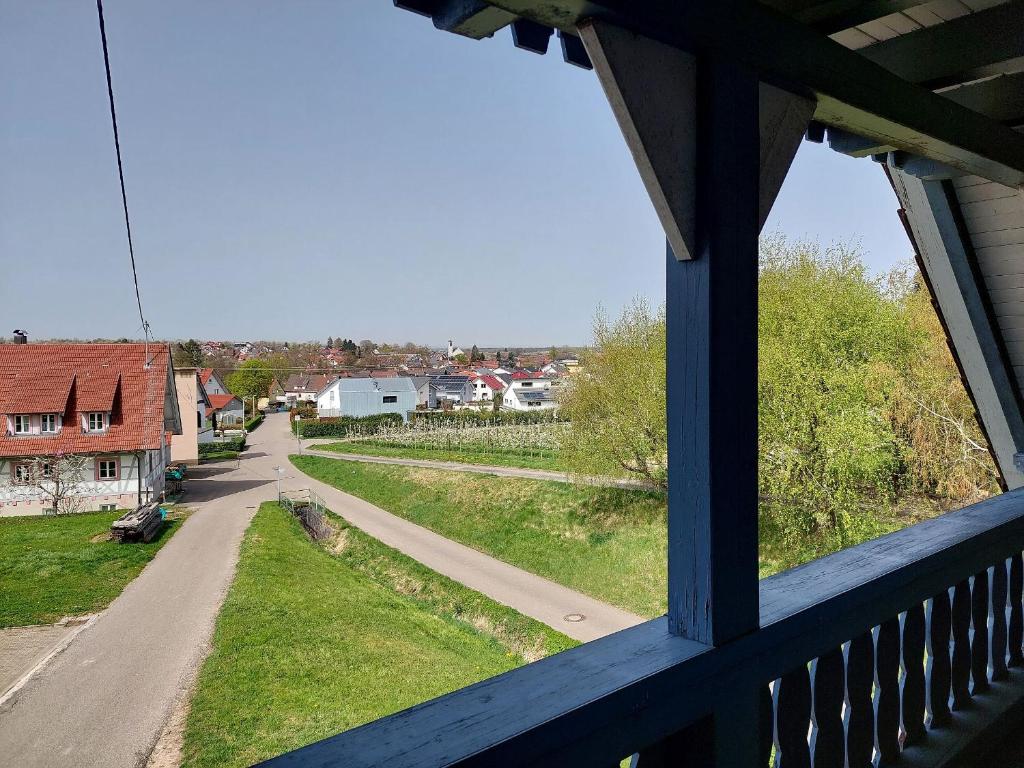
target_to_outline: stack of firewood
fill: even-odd
[[[140,541],[148,542],[153,540],[162,527],[163,523],[163,513],[158,503],[143,505],[132,511],[126,513],[112,523],[111,530],[114,539],[123,543]]]

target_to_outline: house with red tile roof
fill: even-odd
[[[208,394],[210,405],[206,411],[206,416],[213,424],[213,429],[229,428],[244,423],[244,409],[242,401],[237,397],[229,393],[227,394]]]
[[[317,393],[325,387],[334,377],[330,377],[324,374],[315,374],[301,373],[290,375],[282,385],[286,403],[293,404],[300,401],[316,402]]]
[[[471,384],[473,388],[473,400],[478,401],[491,401],[495,394],[500,394],[505,391],[506,385],[502,380],[493,375],[478,375],[471,379]]]
[[[230,394],[225,382],[220,372],[213,368],[204,368],[199,371],[200,380],[205,390],[208,395],[221,395]]]
[[[87,459],[85,472],[77,483],[76,494],[84,498],[83,509],[130,508],[160,497],[164,487],[164,470],[170,461],[171,435],[183,433],[169,346],[153,344],[0,344],[0,484],[0,514],[41,514],[48,508],[45,493],[27,483],[28,464],[50,457],[73,455]]]

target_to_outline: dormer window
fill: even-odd
[[[40,433],[57,433],[57,418],[56,414],[42,414],[40,424]]]
[[[15,434],[29,434],[31,431],[31,420],[29,415],[25,414],[18,414],[13,416],[13,426]]]
[[[103,431],[106,427],[106,414],[102,412],[92,412],[88,414],[88,431],[93,432]]]

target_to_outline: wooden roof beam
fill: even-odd
[[[859,49],[858,53],[908,81],[936,88],[1000,73],[999,66],[1024,56],[1024,0],[1014,0],[1008,3],[957,18],[931,27],[927,27]]]
[[[824,34],[830,34],[924,4],[926,0],[769,0],[765,3]]]
[[[1014,128],[1024,127],[1024,72],[1003,75],[950,89],[937,94],[944,98]],[[863,138],[838,128],[828,128],[828,142],[831,149],[855,157],[865,157],[895,151],[893,146]]]
[[[481,0],[436,0],[434,9],[431,15],[434,25],[439,29],[451,32],[475,39],[480,39],[492,36],[495,32],[514,22],[517,16]]]
[[[894,73],[805,26],[757,2],[694,0],[680,4],[640,3],[630,0],[592,0],[584,5],[575,0],[491,0],[509,12],[563,30],[573,28],[586,18],[598,18],[685,50],[711,51],[734,59],[754,69],[762,80],[817,100],[815,120],[1016,188],[1024,182],[1024,137],[990,119],[898,77]]]

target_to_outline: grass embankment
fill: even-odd
[[[447,472],[439,470],[343,462],[323,457],[291,456],[291,460],[301,471],[423,526],[531,572],[643,616],[657,616],[665,612],[666,550],[664,495],[653,492]]]
[[[169,518],[160,535],[151,543],[121,544],[108,539],[110,524],[123,512],[113,511],[60,516],[0,517],[0,628],[54,622],[65,616],[83,615],[103,609],[134,579],[180,526],[183,520]]]
[[[387,445],[371,439],[332,443],[310,446],[310,450],[321,450],[343,453],[395,458],[456,462],[470,464],[498,466],[559,471],[566,471],[556,452],[546,455],[532,455],[526,452],[460,448],[451,450],[430,448]]]
[[[656,492],[605,488],[514,478],[469,475],[441,470],[353,463],[312,456],[290,457],[299,470],[409,520],[531,572],[643,616],[660,616],[666,609],[666,565],[665,496]],[[760,545],[760,575],[764,577],[834,551],[839,544],[811,537],[799,544],[788,543],[781,533],[763,526]],[[881,512],[866,508],[858,527],[858,543],[905,527],[943,511],[925,500],[911,500],[894,509],[880,503]]]
[[[249,764],[355,726],[513,668],[529,660],[570,647],[575,642],[428,569],[332,516],[339,533],[326,547],[310,541],[299,523],[275,503],[262,504],[243,541],[237,574],[219,617],[211,653],[202,670],[186,727],[183,752],[185,768]]]

